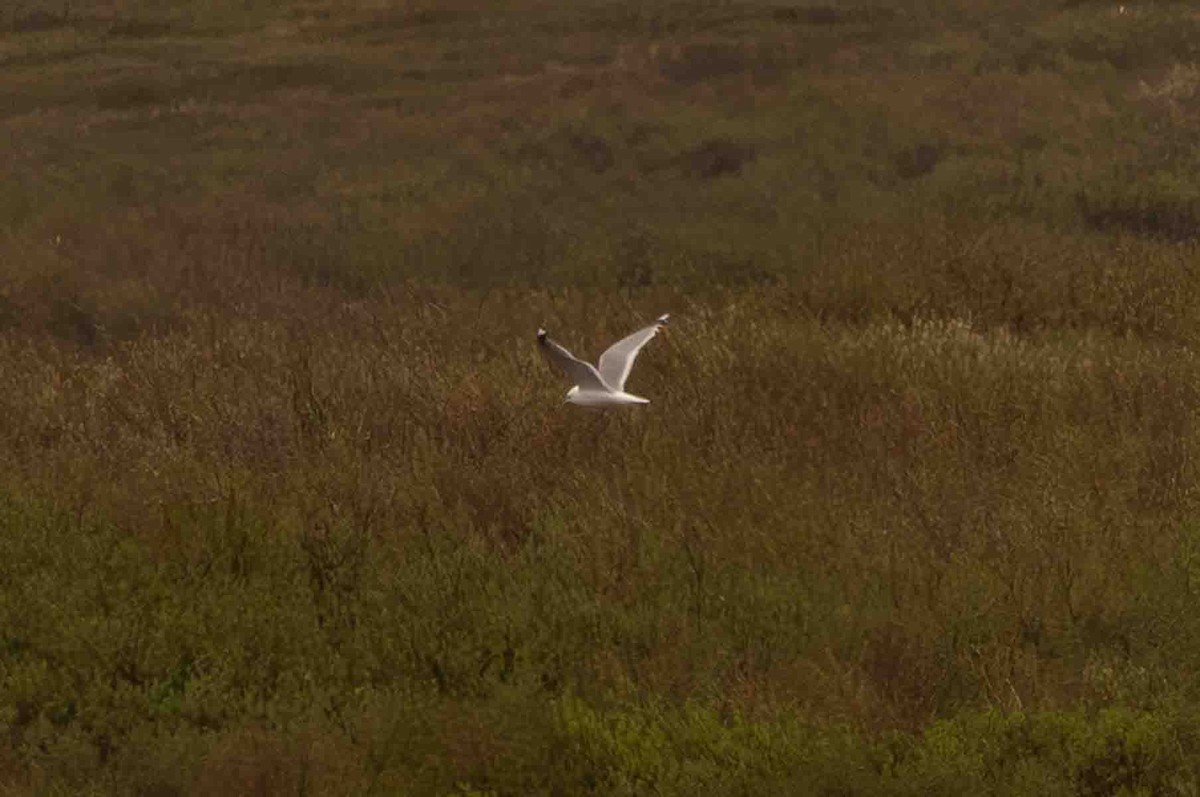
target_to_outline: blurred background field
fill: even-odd
[[[1200,13],[1193,3],[922,0],[841,2],[253,0],[13,0],[0,13],[0,792],[7,794],[1182,794],[1200,790],[1200,518],[1196,488],[1200,386]],[[665,311],[673,324],[643,352],[629,386],[652,405],[607,416],[560,405],[567,384],[536,357],[538,326],[585,356]]]

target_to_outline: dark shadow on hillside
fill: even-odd
[[[130,19],[113,24],[108,30],[108,35],[115,38],[140,39],[154,38],[176,33],[175,27],[170,23],[163,21]]]
[[[727,139],[711,139],[692,149],[683,156],[686,172],[691,176],[703,179],[712,179],[724,176],[733,176],[739,174],[746,165],[754,161],[757,155],[755,148],[751,145]]]
[[[1080,192],[1075,199],[1081,215],[1088,228],[1103,231],[1125,231],[1140,235],[1179,243],[1192,242],[1200,239],[1200,205],[1197,201],[1165,197],[1127,196],[1113,196],[1096,199]]]
[[[788,71],[796,65],[798,57],[768,47],[757,47],[731,42],[705,42],[683,45],[659,63],[659,72],[669,81],[684,86],[689,86],[730,77],[743,76],[751,78],[755,83],[768,85],[779,82]]]
[[[894,163],[898,176],[906,180],[912,180],[926,175],[934,171],[943,158],[943,150],[939,145],[925,142],[902,151],[894,156]]]
[[[9,30],[15,33],[32,33],[43,32],[69,26],[71,22],[69,15],[65,10],[59,14],[40,9],[27,12],[15,14],[9,24]]]

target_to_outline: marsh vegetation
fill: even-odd
[[[1200,388],[1200,16],[1191,2],[676,2],[115,0],[87,4],[13,0],[0,14],[0,790],[11,794],[1195,794],[1200,774],[1200,518],[1196,485]],[[533,334],[544,325],[581,357],[669,310],[673,323],[640,359],[629,386],[654,403],[610,418],[560,406],[565,384],[538,359]]]

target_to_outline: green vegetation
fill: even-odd
[[[756,794],[1196,794],[1200,788],[1200,268],[1200,18],[1192,2],[887,1],[450,0],[12,1],[0,13],[0,794]],[[566,385],[537,358],[532,335],[540,324],[581,355],[667,310],[674,323],[643,354],[629,387],[655,402],[639,411],[599,415],[560,405]]]

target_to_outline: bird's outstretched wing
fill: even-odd
[[[540,351],[553,365],[565,373],[581,391],[593,391],[612,392],[610,388],[595,367],[577,358],[562,346],[548,338],[545,329],[539,329],[537,337]]]
[[[603,381],[617,391],[622,391],[637,356],[644,345],[657,335],[661,327],[667,325],[669,314],[663,314],[652,324],[628,336],[609,347],[600,357],[598,371]]]

